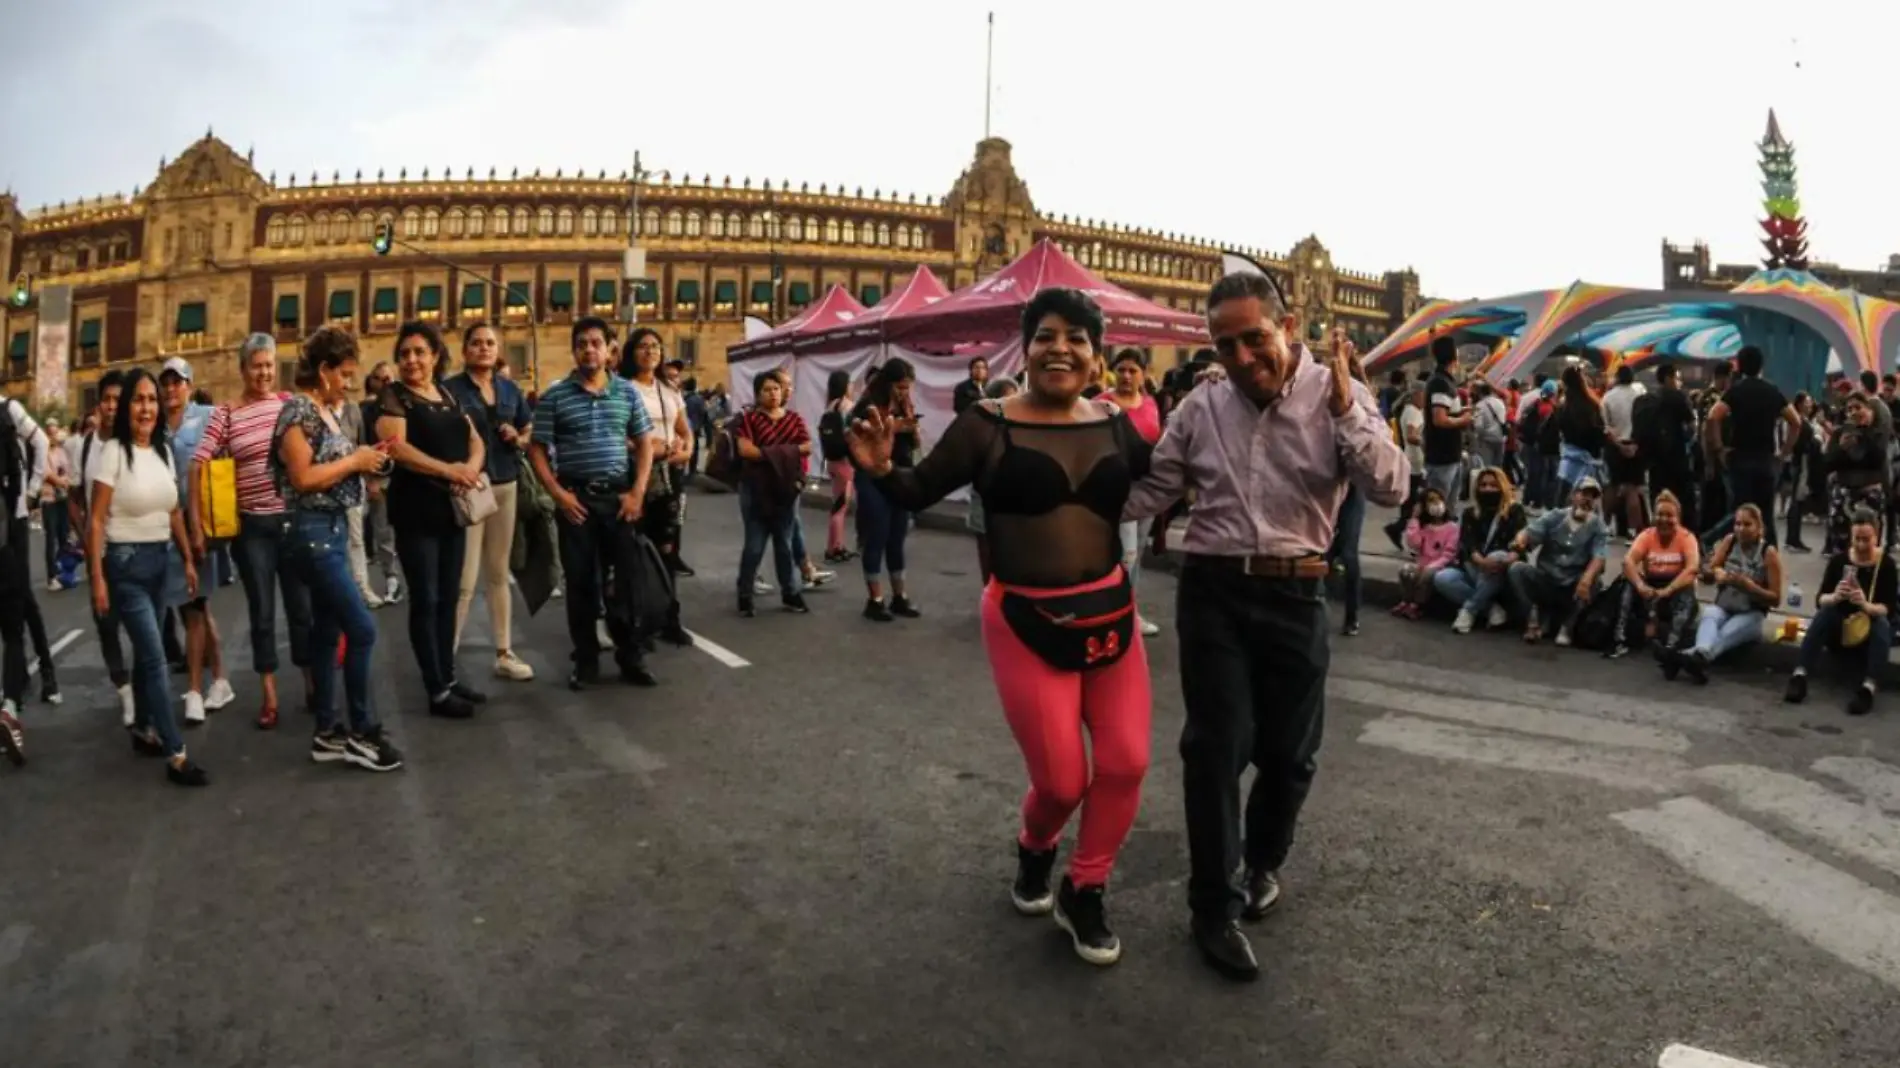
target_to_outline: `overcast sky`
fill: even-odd
[[[1281,250],[1315,232],[1345,267],[1374,271],[1412,265],[1435,296],[1489,296],[1572,281],[1658,285],[1660,241],[1707,239],[1722,262],[1758,259],[1756,147],[1772,105],[1797,154],[1815,258],[1872,268],[1900,249],[1891,84],[1900,8],[1893,0],[1766,4],[1750,0],[1477,0],[1243,3],[1238,0],[902,0],[530,3],[525,0],[330,0],[322,4],[202,0],[0,0],[10,43],[0,74],[10,112],[0,177],[29,206],[142,185],[209,126],[267,173],[479,168],[625,170],[636,147],[652,168],[945,194],[983,133],[985,11],[996,11],[994,132],[1014,142],[1016,164],[1041,209]]]

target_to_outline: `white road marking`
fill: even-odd
[[[1465,698],[1478,698],[1629,723],[1645,724],[1681,731],[1723,734],[1739,729],[1741,718],[1734,712],[1692,703],[1673,702],[1599,691],[1557,688],[1499,676],[1445,669],[1355,654],[1341,655],[1336,652],[1329,673],[1334,680],[1346,677]]]
[[[54,659],[66,648],[82,637],[82,631],[76,628],[67,632],[49,645],[48,651]],[[27,671],[29,676],[36,674],[40,667],[40,659],[36,656],[29,661]]]
[[[1675,756],[1644,750],[1606,749],[1504,734],[1402,716],[1388,716],[1369,723],[1358,740],[1362,743],[1395,749],[1425,757],[1464,761],[1524,771],[1561,774],[1589,779],[1611,787],[1657,793],[1676,792],[1682,788],[1689,767]]]
[[[1743,1061],[1680,1044],[1672,1044],[1664,1050],[1658,1063],[1658,1068],[1765,1068],[1763,1066]]]
[[[689,630],[687,633],[693,638],[695,647],[731,669],[743,668],[751,666],[751,662],[723,646],[713,642],[700,634]]]
[[[1900,768],[1870,758],[1860,757],[1826,757],[1813,764],[1813,770],[1854,788],[1875,806],[1889,812],[1900,813]]]
[[[1653,808],[1622,812],[1612,817],[1687,870],[1762,911],[1824,951],[1890,985],[1900,988],[1900,901],[1785,844],[1773,836],[1696,798],[1671,799]]]
[[[1354,679],[1337,679],[1329,682],[1328,696],[1397,712],[1465,722],[1480,727],[1613,747],[1644,749],[1670,753],[1687,753],[1692,746],[1689,737],[1681,732],[1504,702],[1451,696]]]
[[[1900,875],[1900,825],[1865,806],[1800,777],[1753,766],[1727,765],[1698,769],[1694,776],[1723,790],[1741,807],[1775,819],[1845,855],[1852,856]]]

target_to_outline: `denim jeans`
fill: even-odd
[[[254,670],[260,675],[276,673],[278,666],[275,632],[278,593],[281,589],[284,613],[288,626],[292,664],[300,668],[308,667],[311,624],[310,592],[289,562],[285,551],[290,521],[288,512],[271,515],[242,514],[235,544],[235,561],[246,598]]]
[[[1481,621],[1498,598],[1507,591],[1507,571],[1484,572],[1467,562],[1461,566],[1442,568],[1434,577],[1434,587],[1438,594]],[[1494,560],[1506,554],[1501,551],[1490,555]]]
[[[588,517],[578,525],[562,515],[556,517],[560,561],[566,588],[565,608],[575,664],[596,666],[601,652],[597,625],[604,618],[616,651],[616,659],[638,662],[640,654],[632,627],[633,610],[631,582],[615,563],[624,558],[636,527],[619,519],[620,497],[613,493],[589,493],[573,487]]]
[[[1762,626],[1765,616],[1761,611],[1751,611],[1732,614],[1718,606],[1712,604],[1703,608],[1693,649],[1712,662],[1730,652],[1762,640]]]
[[[336,653],[339,637],[347,640],[343,669],[350,731],[362,735],[378,726],[370,702],[370,669],[377,628],[351,575],[348,548],[348,523],[344,511],[298,510],[291,514],[285,555],[293,571],[309,591],[312,611],[310,644],[308,650],[313,681],[313,711],[318,732],[329,731],[339,725],[336,709]]]
[[[58,575],[58,558],[70,531],[70,518],[65,500],[61,499],[53,502],[48,502],[41,508],[44,530],[43,548],[47,582],[54,582]]]
[[[905,544],[911,515],[888,498],[869,474],[859,470],[856,475],[854,487],[858,506],[857,523],[864,574],[867,583],[879,581],[887,564],[892,579],[902,579],[905,568]]]
[[[796,564],[794,533],[798,528],[795,513],[790,511],[769,522],[757,517],[750,485],[742,482],[738,493],[744,529],[744,538],[737,585],[738,597],[749,600],[753,596],[755,578],[769,539],[773,552],[775,566],[783,597],[790,597],[800,592],[801,577]]]
[[[1448,507],[1454,507],[1463,496],[1462,487],[1465,465],[1461,462],[1446,464],[1427,464],[1425,471],[1427,489],[1436,489],[1447,503]]]
[[[457,680],[454,645],[457,604],[466,548],[466,532],[458,525],[445,533],[398,529],[396,533],[397,554],[409,586],[408,633],[428,697],[433,702],[443,699]]]
[[[1362,598],[1362,577],[1360,557],[1360,545],[1366,512],[1366,499],[1356,486],[1351,486],[1340,508],[1329,556],[1342,567],[1344,574],[1342,580],[1345,624],[1350,625],[1357,620]]]
[[[114,614],[125,631],[133,650],[132,680],[135,712],[134,730],[156,732],[168,756],[177,756],[186,750],[172,707],[168,683],[169,668],[160,629],[170,548],[169,542],[107,543],[102,562]]]
[[[1800,646],[1799,667],[1810,674],[1817,666],[1825,649],[1838,649],[1845,620],[1856,611],[1847,605],[1836,603],[1818,608]],[[1844,655],[1860,660],[1863,665],[1863,677],[1868,680],[1878,680],[1887,666],[1894,636],[1890,619],[1885,616],[1872,617],[1868,638],[1858,649],[1841,649]]]

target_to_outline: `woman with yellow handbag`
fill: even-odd
[[[1789,703],[1799,703],[1806,698],[1808,675],[1818,665],[1825,650],[1840,650],[1848,661],[1859,665],[1863,678],[1846,707],[1849,715],[1865,715],[1872,711],[1879,675],[1886,669],[1894,637],[1892,622],[1900,583],[1896,583],[1895,569],[1881,541],[1881,516],[1863,508],[1851,514],[1849,547],[1829,558],[1817,603],[1817,611],[1802,642],[1798,665],[1788,683],[1784,699]]]

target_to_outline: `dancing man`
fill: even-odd
[[[1325,363],[1289,339],[1296,324],[1276,283],[1266,275],[1239,272],[1218,280],[1207,298],[1209,327],[1226,380],[1206,383],[1186,397],[1156,446],[1148,474],[1136,485],[1123,515],[1131,520],[1159,514],[1192,490],[1195,495],[1177,594],[1177,627],[1186,721],[1181,741],[1191,871],[1188,891],[1194,941],[1210,965],[1231,979],[1256,979],[1259,965],[1236,920],[1262,918],[1280,897],[1278,873],[1291,848],[1297,817],[1315,776],[1329,655],[1323,592],[1327,552],[1350,481],[1377,505],[1395,506],[1405,497],[1410,468],[1380,416],[1373,395],[1351,375],[1352,347],[1336,327]],[[1242,836],[1238,781],[1249,761],[1257,768]],[[1244,859],[1244,886],[1234,886],[1236,870]]]

